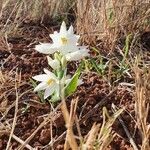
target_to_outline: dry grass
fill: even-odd
[[[83,150],[94,149],[98,150],[102,150],[107,149],[107,148],[112,141],[113,139],[116,135],[112,129],[112,126],[115,121],[121,113],[122,113],[123,109],[121,109],[117,111],[112,115],[110,116],[107,109],[104,106],[103,111],[103,121],[102,125],[94,123],[91,129],[88,134],[85,138],[85,144],[82,145]]]
[[[16,124],[17,120],[18,106],[19,100],[24,93],[23,93],[20,95],[18,95],[18,87],[24,84],[25,83],[21,82],[21,75],[16,72],[14,73],[16,74],[15,77],[10,77],[12,76],[12,72],[2,73],[1,69],[0,71],[0,85],[1,83],[0,90],[0,95],[1,93],[0,100],[0,108],[1,106],[0,112],[2,116],[0,119],[0,139],[5,133],[5,135],[9,135],[9,138],[6,149],[7,150],[11,149],[11,140],[13,139],[17,141],[18,143],[23,144],[24,144],[24,141],[20,139],[20,138],[15,135],[14,136],[14,131]],[[13,107],[15,110],[13,121],[10,119],[5,119],[8,117],[6,117],[8,113]],[[13,92],[15,93],[14,101],[11,105],[7,97]],[[26,147],[30,150],[33,148],[31,146],[27,144]]]
[[[113,48],[116,43],[120,38],[125,37],[129,34],[133,34],[139,32],[141,32],[147,30],[150,24],[149,25],[150,13],[150,4],[148,1],[138,0],[107,0],[101,1],[97,0],[95,1],[91,0],[87,0],[83,1],[78,0],[77,5],[77,29],[79,33],[83,35],[82,37],[84,41],[92,43],[95,45],[101,44],[100,43],[96,41],[102,40],[107,41],[107,47],[109,46],[108,44],[110,44],[110,48],[113,49]]]
[[[56,0],[42,0],[44,1],[38,0],[33,1],[31,0],[5,0],[7,1],[0,0],[0,17],[1,25],[0,23],[1,34],[3,35],[7,34],[8,35],[18,35],[19,33],[18,27],[22,26],[23,23],[38,23],[40,22],[41,24],[45,22],[46,23],[50,24],[53,22],[53,18],[61,22],[62,20],[66,20],[67,14],[68,14],[68,10],[74,5],[74,2],[71,0],[60,0],[62,1]]]
[[[80,128],[77,124],[78,131],[80,136],[78,137],[80,140],[80,144],[77,144],[77,140],[75,140],[75,137],[73,133],[73,125],[76,114],[77,100],[73,100],[75,101],[72,101],[70,112],[70,117],[68,116],[68,118],[64,117],[65,119],[67,130],[66,134],[66,138],[64,148],[64,150],[68,150],[71,147],[72,150],[82,149],[83,150],[90,150],[94,149],[99,150],[103,150],[107,148],[112,141],[113,139],[116,135],[112,129],[112,126],[119,115],[122,113],[123,109],[121,109],[117,111],[112,115],[110,116],[107,109],[104,106],[103,111],[103,121],[102,125],[94,123],[88,134],[83,138],[81,134],[80,133]],[[66,107],[65,106],[62,110],[64,116],[69,115],[69,113]]]
[[[130,34],[139,33],[148,30],[149,26],[150,14],[150,4],[148,1],[138,0],[106,0],[102,1],[96,0],[95,1],[91,0],[79,1],[81,0],[72,1],[74,0],[61,0],[63,1],[55,0],[42,0],[44,1],[37,0],[33,1],[29,0],[18,0],[17,2],[14,0],[8,0],[4,1],[0,0],[0,9],[1,7],[0,16],[1,23],[0,26],[1,30],[1,34],[19,35],[18,27],[22,26],[22,23],[46,23],[50,24],[55,21],[60,22],[68,19],[68,15],[74,15],[70,14],[70,10],[72,10],[71,13],[74,11],[76,18],[75,23],[76,21],[77,31],[82,36],[82,40],[88,43],[93,44],[98,46],[100,41],[106,41],[104,42],[111,47],[108,48],[113,49],[120,38],[125,37]]]
[[[143,69],[143,70],[138,67],[138,62],[135,66],[135,78],[136,82],[135,99],[135,111],[136,115],[137,125],[139,129],[141,136],[142,139],[141,150],[146,150],[150,149],[150,122],[148,121],[150,108],[150,71],[147,67]]]

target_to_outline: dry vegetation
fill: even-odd
[[[146,150],[150,148],[150,141],[149,143],[150,135],[150,124],[148,124],[149,110],[150,92],[150,74],[149,70],[141,70],[136,64],[135,69],[135,77],[136,81],[135,102],[135,109],[137,124],[138,128],[139,128],[142,140],[141,148],[142,150]]]
[[[0,144],[4,143],[6,147],[0,146],[0,149],[10,150],[14,148],[12,144],[15,140],[17,143],[15,149],[20,150],[26,148],[30,150],[34,148],[33,144],[34,138],[47,124],[50,129],[50,133],[49,142],[38,148],[40,149],[64,149],[60,146],[63,145],[66,150],[70,147],[75,150],[78,149],[88,150],[92,149],[101,150],[110,149],[117,139],[130,143],[121,149],[150,150],[150,95],[150,47],[148,43],[150,42],[150,4],[149,0],[86,0],[34,0],[0,0],[0,33],[1,37],[0,42],[0,109],[1,116],[0,121]],[[47,40],[47,35],[43,36],[43,33],[51,31],[56,28],[61,24],[63,19],[69,24],[74,24],[76,30],[81,36],[81,42],[90,44],[93,60],[84,60],[85,70],[92,73],[95,72],[99,78],[107,82],[108,94],[101,98],[101,102],[97,103],[93,107],[92,102],[88,111],[82,116],[82,111],[86,110],[88,101],[79,107],[80,103],[79,95],[71,97],[73,102],[67,102],[67,106],[70,111],[64,109],[65,120],[68,130],[63,132],[55,137],[53,137],[53,130],[56,119],[56,115],[59,115],[60,105],[56,107],[50,105],[46,112],[43,108],[49,103],[44,104],[40,102],[40,98],[32,92],[32,88],[29,82],[24,79],[18,67],[18,71],[13,68],[9,69],[5,67],[11,55],[15,56],[15,44],[8,42],[13,39],[26,38],[27,34],[24,33],[28,27],[38,28],[32,35],[32,42],[22,46],[23,50],[29,49],[33,51],[34,44],[41,39]],[[28,107],[31,112],[30,107],[38,109],[43,113],[36,114],[35,118],[42,118],[32,130],[27,137],[22,138],[15,135],[15,129],[22,116]],[[125,95],[120,95],[115,91],[125,86],[125,90],[132,95],[132,105],[134,106],[131,110],[128,102],[122,103],[123,99],[128,101],[128,98],[124,99]],[[82,131],[87,120],[98,110],[100,110],[98,123],[93,121],[90,126],[82,136]],[[113,109],[107,100],[113,95],[122,97],[116,102],[119,108]],[[126,127],[129,122],[123,117],[126,113],[130,116],[132,128],[134,126],[134,133],[130,130],[130,126]],[[117,125],[113,128],[116,121],[120,124],[119,128],[124,131],[124,135],[119,134],[115,129]],[[42,34],[37,38],[35,34],[40,30]],[[77,131],[75,136],[73,136],[73,130]],[[45,66],[41,61],[39,66]],[[88,82],[89,76],[86,80],[90,85],[92,81]],[[63,141],[66,135],[66,142]],[[100,59],[104,57],[104,62]],[[26,76],[29,78],[33,74]],[[26,104],[25,110],[22,110]],[[78,107],[80,108],[80,112],[78,112]],[[116,67],[120,69],[116,71]],[[98,89],[98,93],[102,89]],[[62,126],[65,126],[64,121]],[[38,57],[43,58],[43,56]]]
[[[140,0],[113,0],[95,1],[89,0],[81,1],[79,0],[77,3],[77,27],[78,31],[82,34],[84,34],[83,39],[87,39],[88,43],[89,41],[94,43],[98,40],[102,40],[103,38],[106,40],[113,46],[123,36],[125,37],[129,34],[133,34],[142,32],[147,30],[149,27],[150,4],[148,2]]]
[[[22,33],[20,33],[21,31],[17,29],[23,25],[21,24],[28,23],[37,23],[38,25],[39,21],[41,24],[45,22],[46,23],[52,24],[52,19],[55,18],[59,21],[66,18],[68,11],[73,5],[71,1],[67,0],[55,1],[57,0],[42,0],[44,1],[38,0],[33,1],[29,0],[7,0],[5,1],[1,0],[0,3],[0,7],[1,9],[0,14],[1,26],[0,24],[1,30],[1,34],[5,34],[4,33],[12,35],[17,34],[17,35]]]

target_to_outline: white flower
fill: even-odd
[[[60,93],[60,84],[62,84],[62,80],[64,79],[60,80],[58,79],[55,74],[46,69],[44,69],[45,74],[37,75],[31,78],[33,78],[33,79],[41,82],[42,83],[38,84],[34,90],[35,92],[43,90],[45,90],[44,95],[44,99],[48,98],[50,96],[55,92],[56,96],[59,97]],[[64,81],[66,87],[69,83],[70,83],[71,79],[70,77],[66,77]],[[77,85],[80,85],[84,82],[80,79],[79,78]]]
[[[51,37],[53,42],[52,44],[48,43],[40,43],[40,45],[36,45],[35,49],[40,52],[46,54],[51,54],[55,52],[56,51],[58,51],[62,53],[63,54],[65,54],[69,52],[78,50],[77,44],[78,44],[77,42],[80,36],[75,34],[74,35],[73,28],[71,25],[68,30],[69,31],[67,31],[65,22],[63,22],[60,28],[60,32],[55,31],[54,34],[50,34],[50,38]]]
[[[83,58],[84,57],[89,56],[89,50],[84,46],[78,46],[78,40],[80,36],[75,34],[74,33],[73,28],[71,25],[67,31],[65,22],[63,22],[60,28],[60,32],[55,31],[54,34],[50,34],[50,36],[53,42],[52,44],[48,43],[40,43],[40,45],[36,45],[35,49],[40,52],[46,54],[52,54],[57,51],[61,53],[62,55],[66,56],[67,60],[71,61],[75,60],[79,60]]]
[[[44,95],[44,99],[45,99],[51,95],[55,92],[56,92],[56,93],[59,97],[59,81],[55,74],[51,72],[46,69],[44,69],[45,74],[37,75],[32,78],[35,80],[40,81],[42,82],[38,85],[37,86],[34,90],[36,93],[36,91],[45,90]]]
[[[54,33],[55,34],[50,34],[51,39],[52,37],[53,43],[53,47],[56,47],[57,51],[58,51],[63,54],[67,54],[66,53],[78,50],[78,43],[77,43],[80,36],[75,34],[74,35],[73,28],[71,25],[68,30],[69,31],[67,31],[65,22],[63,22],[61,26],[59,34],[56,30]]]

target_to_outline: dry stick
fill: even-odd
[[[91,129],[88,134],[88,137],[85,144],[84,145],[85,149],[89,149],[93,147],[91,146],[94,145],[94,142],[96,138],[98,135],[100,127],[100,124],[95,125],[97,124],[95,123],[94,123]]]
[[[10,110],[14,107],[16,102],[14,101],[7,109],[3,114],[3,115],[0,119],[0,121],[4,119],[7,115]],[[31,89],[28,90],[20,95],[19,97],[18,95],[18,100],[25,94],[29,92]],[[21,103],[23,102],[18,102],[18,104]]]
[[[38,127],[31,135],[32,136],[30,136],[24,141],[23,145],[22,145],[16,150],[20,150],[24,149],[25,146],[28,142],[29,144],[29,142],[41,128],[49,122],[50,122],[50,117],[49,119],[50,115],[49,115]]]
[[[19,5],[19,0],[15,5],[12,11],[8,17],[8,18],[4,26],[4,29],[6,27],[10,20],[10,19],[15,11],[17,7],[18,3]]]
[[[80,124],[81,124],[95,113],[96,110],[97,112],[97,109],[101,106],[102,106],[107,103],[107,98],[114,93],[117,89],[118,88],[114,88],[109,94],[98,103],[94,106],[95,107],[91,109],[88,113],[83,116],[79,123]]]
[[[67,124],[69,121],[69,115],[66,104],[64,100],[62,100],[62,104],[61,109],[65,122],[67,130],[68,129],[68,125]],[[66,135],[66,138],[64,146],[64,150],[68,150],[69,148],[69,143]]]
[[[13,133],[12,138],[14,139],[21,144],[24,144],[24,141],[19,138],[15,135]],[[29,144],[27,144],[24,146],[30,150],[33,150],[33,146],[32,148]],[[6,131],[2,132],[0,132],[1,134],[5,134],[9,132],[8,130],[10,129],[7,130],[6,128]],[[4,126],[2,122],[1,124]]]
[[[29,137],[25,140],[23,145],[22,145],[16,150],[22,150],[25,146],[26,144],[30,142],[30,141],[39,130],[45,125],[50,122],[50,117],[60,108],[61,104],[59,104],[52,113],[50,113],[47,117],[38,127]]]
[[[75,114],[77,106],[77,99],[75,105],[73,100],[71,103],[71,106],[69,119],[67,127],[67,132],[66,139],[70,140],[71,144],[73,148],[71,149],[75,148],[73,149],[77,149],[78,147],[76,140],[75,140],[73,132],[73,127]],[[73,140],[74,138],[74,141],[71,140]]]
[[[53,143],[53,124],[51,119],[50,124],[50,129],[51,141]],[[53,147],[53,145],[52,146],[52,150],[54,150]]]
[[[7,141],[7,145],[6,150],[9,150],[10,142],[11,142],[11,138],[12,138],[15,127],[17,119],[18,106],[18,102],[19,98],[17,88],[17,82],[15,83],[16,97],[15,110],[15,112],[13,122],[11,131],[8,142]]]
[[[64,147],[65,150],[69,149],[68,148],[68,142],[72,150],[77,150],[78,148],[78,146],[76,140],[75,141],[73,130],[72,128],[73,122],[71,126],[70,119],[69,120],[70,116],[67,108],[66,103],[64,96],[63,92],[64,93],[63,91],[61,95],[62,101],[62,103],[61,108],[64,119],[66,124],[67,132],[66,141]]]
[[[15,135],[13,133],[12,137],[18,142],[23,145],[25,142],[19,138]],[[30,150],[34,150],[35,149],[28,144],[24,144],[26,145],[24,146]]]
[[[80,142],[81,144],[83,140],[83,138],[81,132],[80,125],[79,124],[79,120],[76,114],[75,118],[75,122],[78,134]]]
[[[95,108],[93,108],[86,114],[82,117],[83,118],[79,120],[79,125],[80,125],[86,120],[93,115],[94,112],[101,106],[102,106],[107,103],[107,98],[113,94],[117,89],[118,88],[114,88],[109,94],[98,103],[93,107]],[[59,141],[65,137],[66,133],[66,131],[64,132],[55,140],[53,144],[54,146],[55,147],[58,142],[59,144]]]
[[[56,144],[59,144],[60,140],[61,142],[63,138],[64,139],[66,135],[66,131],[64,131],[54,142],[49,144],[50,148],[53,144],[53,148],[54,148],[58,145]]]
[[[71,123],[72,120],[73,122],[72,117],[73,116],[70,116],[69,112],[67,108],[65,96],[64,85],[65,81],[64,83],[64,78],[62,78],[60,83],[59,84],[59,88],[60,92],[58,93],[61,95],[59,95],[62,102],[61,109],[65,122],[67,130],[66,140],[64,146],[64,150],[68,150],[69,149],[69,145],[70,146],[72,150],[77,150],[78,148],[78,147],[73,131],[73,124],[75,123]],[[71,117],[71,121],[70,121],[70,117]]]
[[[129,132],[129,131],[125,125],[123,120],[122,120],[120,116],[118,116],[118,119],[123,127],[126,134],[130,142],[134,149],[134,150],[138,150],[138,148],[135,143]],[[113,103],[112,105],[113,111],[116,112],[117,110],[115,105]]]

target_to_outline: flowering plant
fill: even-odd
[[[89,56],[89,51],[86,46],[79,46],[78,42],[79,36],[79,35],[74,34],[72,25],[70,26],[68,30],[67,30],[65,22],[63,22],[60,28],[60,32],[55,31],[54,34],[49,34],[52,39],[53,43],[41,43],[38,45],[36,45],[35,49],[39,52],[46,54],[48,54],[47,58],[49,66],[53,69],[53,72],[50,71],[46,69],[44,69],[44,74],[34,76],[33,79],[38,81],[41,82],[34,90],[35,91],[45,90],[44,95],[44,99],[49,98],[47,97],[51,96],[51,100],[56,101],[61,100],[62,102],[61,109],[66,125],[67,129],[66,142],[65,147],[67,147],[67,143],[69,143],[70,147],[74,150],[78,149],[76,140],[74,137],[73,131],[72,127],[73,123],[71,123],[69,117],[70,115],[66,105],[65,98],[75,92],[77,86],[83,83],[81,79],[79,79],[80,75],[80,68],[78,68],[74,75],[70,78],[68,78],[67,73],[67,62],[69,61],[73,61],[80,60],[85,57]],[[53,58],[52,58],[48,55],[52,55]]]
[[[63,22],[60,28],[60,32],[55,31],[54,34],[49,34],[52,39],[53,43],[41,43],[38,45],[36,45],[35,49],[39,52],[44,54],[48,54],[47,58],[49,66],[53,69],[53,72],[48,71],[50,70],[44,69],[45,74],[37,75],[33,77],[33,79],[42,82],[33,90],[36,91],[45,90],[44,95],[44,99],[49,98],[47,97],[51,96],[52,100],[59,100],[61,99],[61,95],[63,92],[63,95],[68,96],[73,93],[76,89],[78,85],[82,84],[82,80],[80,78],[79,80],[80,73],[79,68],[76,72],[72,78],[67,78],[67,62],[70,61],[75,61],[80,60],[85,57],[89,56],[89,51],[86,46],[79,46],[78,41],[78,40],[80,36],[75,34],[74,33],[73,28],[71,25],[68,30],[67,30],[65,22]],[[52,55],[53,58],[52,58],[48,55]]]

